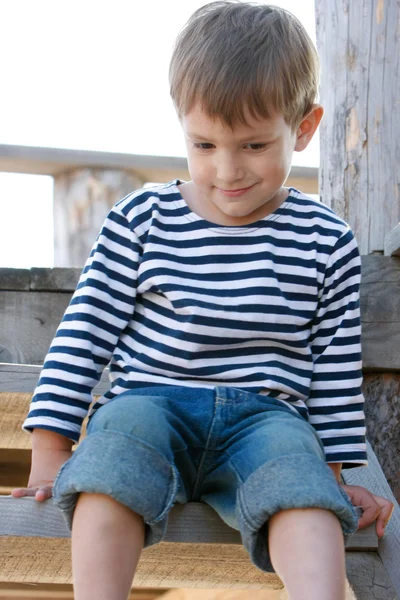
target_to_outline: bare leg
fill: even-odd
[[[144,542],[144,524],[141,517],[126,507],[106,495],[81,493],[75,509],[72,530],[72,565],[75,600],[126,600],[130,591],[135,570]]]
[[[345,600],[345,556],[343,536],[339,520],[333,512],[321,509],[301,509],[286,510],[273,515],[269,522],[269,536],[268,541],[271,560],[275,570],[285,584],[290,600]]]

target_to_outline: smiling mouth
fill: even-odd
[[[239,196],[245,193],[253,187],[253,185],[245,188],[236,189],[232,190],[227,190],[219,188],[216,188],[224,195],[234,197]]]

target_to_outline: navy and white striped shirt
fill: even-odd
[[[229,386],[272,396],[308,417],[323,442],[328,462],[342,462],[352,466],[366,464],[365,427],[362,391],[359,300],[360,260],[357,246],[350,228],[327,207],[292,188],[286,201],[272,214],[251,225],[231,227],[214,225],[189,210],[179,191],[179,180],[167,184],[133,192],[114,206],[105,221],[81,276],[80,281],[49,350],[24,428],[29,431],[36,427],[47,428],[78,441],[83,420],[92,401],[92,390],[110,361],[110,389],[93,407],[91,413],[110,399],[128,389],[161,385],[199,386],[204,387]]]

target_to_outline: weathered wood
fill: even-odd
[[[85,168],[77,170],[70,170],[54,177],[54,262],[57,267],[81,267],[85,264],[92,246],[109,211],[116,202],[134,190],[142,187],[145,182],[136,174],[131,171],[120,169],[106,169]]]
[[[32,497],[17,499],[3,495],[0,499],[0,536],[25,537],[33,538],[37,537],[56,538],[63,538],[70,537],[70,533],[67,527],[62,514],[51,499],[43,503],[36,502]],[[231,544],[242,544],[239,532],[226,525],[212,508],[203,503],[190,502],[184,505],[176,504],[171,510],[168,521],[168,526],[165,538],[166,542],[188,543]],[[347,549],[353,551],[375,551],[378,547],[374,526],[358,532],[347,543]]]
[[[400,223],[395,227],[386,235],[384,243],[384,252],[385,256],[400,256]]]
[[[0,600],[74,600],[72,585],[64,584],[60,585],[44,584],[22,584],[0,583]],[[160,588],[133,588],[133,589],[127,600],[155,600],[157,599],[164,600],[164,595],[168,590]],[[93,600],[97,600],[95,597]]]
[[[133,583],[135,587],[197,588],[263,590],[282,591],[283,586],[277,574],[263,572],[252,565],[246,552],[242,546],[236,545],[180,544],[163,542],[144,550]],[[55,539],[7,538],[0,538],[0,579],[5,582],[26,583],[71,583],[71,562],[69,541],[65,539]],[[347,575],[358,600],[396,600],[397,597],[381,563],[374,553],[347,553]],[[277,593],[276,600],[286,597]]]
[[[400,501],[400,383],[400,375],[392,373],[376,373],[372,374],[366,373],[364,377],[363,389],[366,400],[365,406],[367,429],[367,436],[374,450],[376,456],[395,497]]]
[[[399,597],[382,562],[377,554],[372,553],[346,553],[346,565],[347,577],[351,587],[357,600],[398,600]]]
[[[187,588],[185,589],[176,589],[165,593],[161,600],[205,600],[205,598],[208,600],[249,600],[249,594],[247,591],[235,590],[217,590],[213,589],[201,590]],[[284,589],[277,591],[260,590],[262,591],[251,590],[251,600],[275,600],[279,597],[279,600],[286,600],[287,596]]]
[[[133,584],[136,587],[198,587],[252,589],[279,589],[283,586],[276,574],[266,574],[252,565],[245,550],[241,545],[220,544],[186,544],[163,542],[144,550],[138,568]],[[65,538],[20,538],[0,537],[0,580],[5,582],[36,583],[72,583],[71,570],[70,541]]]
[[[249,594],[247,591],[231,590],[212,590],[176,589],[165,593],[161,600],[245,600],[249,600]],[[286,588],[278,591],[266,591],[268,590],[256,591],[252,590],[251,595],[251,600],[289,600],[289,596]],[[347,583],[345,600],[358,600]]]
[[[390,500],[394,503],[394,510],[391,518],[386,528],[384,537],[379,543],[379,556],[383,563],[385,568],[398,595],[400,596],[400,513],[399,506],[387,482],[377,459],[373,452],[368,452],[368,456],[369,464],[368,468],[345,469],[342,473],[343,478],[348,485],[359,485],[365,487],[375,495],[382,496]]]
[[[380,256],[362,257],[362,279],[360,295],[362,330],[363,365],[365,372],[382,370],[387,371],[399,371],[400,359],[400,354],[398,350],[400,346],[400,259]]]
[[[60,293],[25,291],[18,292],[8,291],[0,291],[0,347],[8,351],[12,359],[8,362],[17,362],[31,364],[42,364],[57,327],[70,300],[70,293]],[[2,358],[0,353],[0,361],[5,362],[6,358]]]
[[[400,115],[397,109],[400,95],[400,45],[398,27],[400,16],[400,4],[395,0],[366,0],[333,2],[329,0],[315,0],[317,41],[322,67],[320,91],[320,99],[325,108],[325,115],[321,127],[322,149],[320,167],[320,191],[322,200],[348,221],[354,232],[363,255],[384,250],[384,237],[400,221],[400,172],[398,168],[398,159],[400,148]]]
[[[22,278],[23,282],[19,284],[16,269],[12,279],[8,274],[11,269],[0,269],[0,362],[8,362],[32,364],[42,364],[50,344],[78,280],[81,269],[41,269],[23,270]],[[400,346],[400,259],[380,256],[364,256],[362,261],[361,307],[363,358],[364,371],[400,371],[400,354],[397,350]],[[18,285],[26,287],[18,291]]]
[[[13,291],[38,291],[73,292],[77,285],[81,269],[77,268],[40,268],[34,267],[30,269],[4,268],[0,268],[0,290]]]

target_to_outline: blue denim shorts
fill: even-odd
[[[53,489],[55,502],[64,513],[71,528],[74,508],[80,492],[107,494],[142,516],[146,525],[145,547],[163,541],[169,512],[173,504],[194,501],[208,503],[228,525],[240,532],[243,544],[255,565],[265,571],[273,571],[268,552],[268,519],[279,511],[287,509],[317,507],[333,511],[340,521],[345,539],[357,529],[357,515],[347,495],[337,483],[325,460],[322,444],[313,427],[301,416],[283,403],[266,396],[226,387],[196,388],[161,386],[125,392],[99,409],[90,420],[87,436],[79,445],[72,457],[60,470]]]

